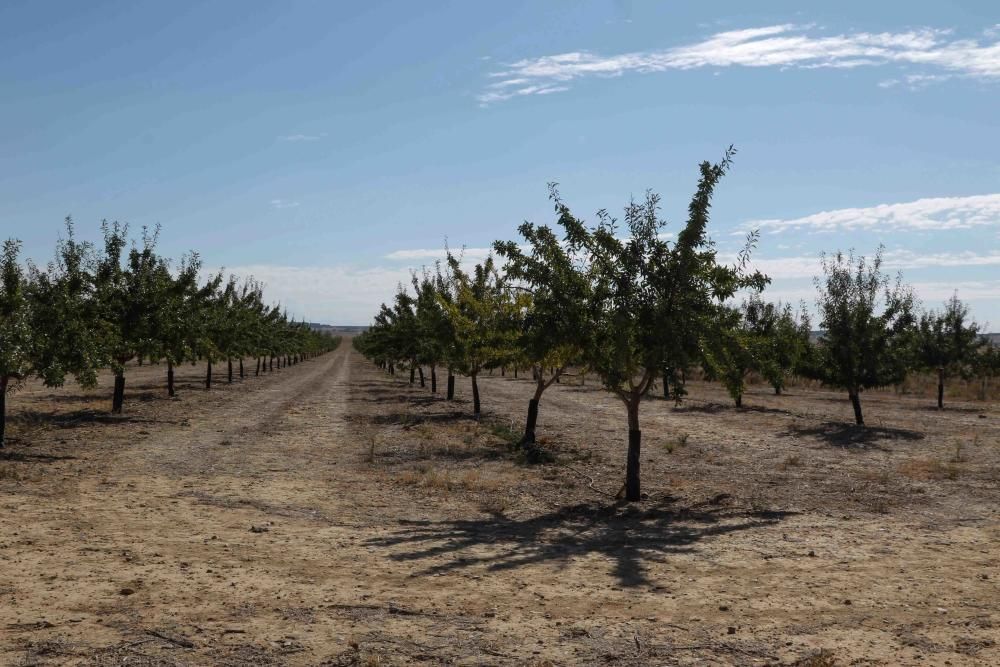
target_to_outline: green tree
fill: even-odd
[[[4,244],[0,264],[0,448],[4,447],[6,420],[6,397],[36,370],[34,353],[37,333],[31,327],[31,304],[26,286],[26,276],[18,260],[20,242],[9,238]]]
[[[517,309],[515,301],[511,299],[497,270],[492,255],[476,265],[470,274],[461,269],[460,260],[449,251],[446,256],[453,287],[453,300],[441,299],[441,304],[448,315],[454,336],[451,358],[453,367],[471,378],[473,397],[473,411],[476,419],[480,419],[481,407],[478,377],[482,370],[498,365],[497,361],[512,344],[515,331],[513,324]]]
[[[919,321],[916,346],[917,362],[920,368],[937,373],[937,408],[943,408],[945,380],[956,375],[967,378],[971,375],[973,365],[984,342],[982,338],[979,325],[969,317],[968,307],[960,301],[956,293],[949,299],[941,312],[931,311],[922,314]]]
[[[847,390],[858,426],[865,424],[859,395],[865,389],[899,383],[905,378],[910,362],[914,323],[912,290],[903,284],[900,276],[893,282],[881,271],[883,247],[880,247],[870,262],[866,258],[837,252],[832,258],[824,255],[822,261],[824,277],[815,281],[819,293],[817,304],[821,319],[820,326],[823,331],[818,349],[817,374],[825,384]]]
[[[685,361],[697,357],[705,331],[711,325],[719,304],[744,288],[761,289],[768,279],[758,273],[745,272],[753,235],[735,267],[720,265],[707,232],[711,199],[716,186],[732,162],[732,147],[718,164],[701,163],[699,184],[688,208],[688,221],[672,245],[663,236],[664,223],[659,217],[659,195],[648,192],[643,202],[632,201],[625,209],[624,239],[620,238],[617,221],[601,210],[597,226],[591,229],[575,218],[553,188],[553,197],[568,244],[576,252],[584,252],[592,281],[587,316],[591,333],[584,355],[585,364],[600,376],[604,387],[618,397],[625,405],[629,435],[624,497],[629,501],[640,501],[640,460],[641,438],[639,411],[642,398],[665,368],[682,368]]]
[[[95,269],[95,295],[97,306],[97,328],[103,351],[104,360],[110,365],[115,377],[112,412],[121,413],[123,408],[126,364],[132,359],[152,356],[157,352],[158,328],[166,298],[162,276],[167,270],[164,260],[154,252],[159,230],[151,232],[144,228],[140,243],[123,256],[128,240],[128,226],[116,222],[109,224],[105,222],[101,224],[104,237],[103,253],[98,257]]]
[[[505,261],[504,272],[509,289],[522,298],[523,309],[516,320],[519,325],[513,345],[515,364],[532,366],[535,392],[529,402],[522,445],[533,452],[536,435],[536,427],[540,401],[545,390],[560,378],[569,364],[582,360],[589,330],[588,311],[591,283],[585,260],[574,249],[562,243],[549,227],[524,222],[518,229],[527,246],[525,250],[513,241],[494,243],[494,249]]]

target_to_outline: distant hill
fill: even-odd
[[[328,333],[332,335],[343,334],[358,334],[368,330],[368,326],[335,325],[320,323],[315,323],[311,322],[307,325],[314,330],[319,332]]]

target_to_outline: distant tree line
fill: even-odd
[[[431,392],[438,392],[438,370],[447,374],[446,398],[453,399],[455,374],[471,378],[474,417],[481,416],[480,374],[485,370],[530,373],[533,383],[521,444],[529,457],[540,456],[535,433],[542,394],[572,367],[593,374],[624,406],[628,433],[624,495],[629,502],[641,499],[639,461],[641,448],[640,409],[642,400],[658,382],[665,396],[682,401],[688,371],[699,366],[708,378],[720,381],[739,407],[750,374],[759,375],[779,394],[794,375],[847,391],[858,425],[865,424],[860,398],[864,390],[897,384],[912,370],[936,372],[939,381],[938,406],[943,406],[944,382],[955,376],[988,378],[1000,372],[1000,351],[986,344],[979,328],[956,295],[941,310],[918,314],[912,289],[883,273],[881,248],[869,259],[839,252],[822,260],[823,276],[816,279],[820,337],[814,341],[806,308],[764,301],[761,295],[770,279],[748,267],[758,236],[751,232],[732,266],[720,262],[707,230],[713,193],[732,163],[732,147],[718,163],[703,162],[685,224],[673,242],[667,240],[656,193],[627,204],[622,222],[600,210],[595,225],[587,226],[573,214],[553,183],[549,189],[556,216],[556,228],[525,223],[518,228],[522,241],[496,241],[491,255],[467,272],[460,256],[446,249],[446,261],[413,276],[410,290],[400,286],[392,305],[383,304],[369,331],[354,338],[354,347],[390,373],[408,370],[410,382],[425,386],[424,368],[429,368]],[[732,304],[742,294],[742,305]]]
[[[64,237],[57,242],[54,259],[44,267],[20,261],[20,241],[6,240],[0,260],[0,448],[3,444],[7,396],[34,377],[51,386],[61,386],[72,376],[83,388],[96,386],[99,370],[109,368],[115,376],[111,412],[123,412],[128,363],[164,362],[167,395],[175,396],[174,368],[185,362],[207,361],[205,388],[212,388],[214,364],[226,363],[226,381],[233,382],[235,361],[241,378],[245,376],[244,357],[256,360],[255,375],[289,365],[335,347],[340,340],[314,331],[306,324],[292,321],[279,306],[265,304],[262,286],[250,278],[242,280],[219,272],[205,281],[201,280],[202,263],[197,253],[188,254],[176,266],[157,252],[158,230],[143,229],[138,239],[130,239],[127,224],[102,223],[102,244],[77,241],[72,222],[67,218]]]

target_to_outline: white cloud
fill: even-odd
[[[786,230],[803,229],[825,232],[841,229],[851,230],[876,228],[883,231],[904,230],[922,231],[966,229],[991,226],[1000,226],[1000,193],[962,197],[949,197],[927,198],[905,203],[885,204],[863,208],[849,208],[826,211],[794,219],[773,219],[752,221],[743,225],[744,229],[756,228],[765,233],[779,233]]]
[[[271,206],[276,209],[282,209],[293,208],[299,206],[299,202],[281,199],[271,199],[270,202]]]
[[[408,287],[411,275],[409,269],[398,267],[362,267],[350,265],[338,265],[326,267],[298,267],[279,265],[257,264],[225,268],[225,274],[254,279],[264,284],[265,302],[280,303],[294,318],[317,322],[346,325],[361,325],[370,323],[380,303],[390,301],[400,283]],[[212,271],[206,270],[205,275],[211,275]]]
[[[442,247],[441,249],[420,249],[398,250],[390,253],[384,256],[385,259],[403,261],[424,260],[431,262],[445,259],[445,251]],[[451,248],[452,255],[461,256],[466,260],[486,258],[492,251],[492,248],[459,248]]]
[[[279,136],[278,139],[282,141],[291,142],[306,142],[317,141],[327,136],[325,132],[317,135],[301,134],[295,134]]]
[[[922,254],[908,250],[894,250],[883,253],[883,267],[890,271],[936,268],[1000,266],[1000,252],[996,251],[980,254],[972,252],[934,253]],[[775,280],[812,278],[822,273],[820,255],[811,255],[768,258],[755,257],[751,259],[751,266]],[[735,262],[735,256],[721,255],[719,260],[730,263]]]
[[[828,36],[818,35],[812,26],[784,24],[757,28],[719,32],[700,42],[659,51],[636,52],[606,56],[583,51],[565,53],[521,60],[489,75],[495,79],[476,99],[484,105],[522,96],[553,93],[567,88],[570,81],[586,77],[612,77],[634,72],[645,73],[712,67],[769,67],[806,69],[833,68],[845,69],[890,65],[925,68],[931,71],[909,75],[908,85],[921,86],[954,75],[990,80],[1000,80],[1000,41],[982,44],[972,39],[948,39],[949,31],[929,28],[896,33],[876,33],[858,32]],[[896,85],[899,81],[883,82],[883,87]],[[996,38],[987,31],[983,36],[988,40]]]

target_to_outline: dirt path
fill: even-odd
[[[827,647],[841,664],[998,664],[998,526],[995,487],[970,482],[961,511],[974,520],[941,522],[951,506],[943,500],[917,505],[935,525],[910,512],[872,515],[828,504],[845,480],[891,455],[875,450],[852,453],[811,444],[802,467],[776,471],[797,431],[824,423],[822,402],[753,415],[756,431],[747,431],[747,413],[693,409],[668,416],[651,403],[644,473],[655,496],[638,507],[620,507],[593,489],[612,490],[620,472],[619,407],[601,393],[564,387],[545,396],[540,432],[572,434],[552,443],[571,463],[529,468],[512,462],[491,427],[464,419],[465,405],[448,405],[377,371],[352,351],[348,342],[331,355],[211,395],[188,391],[180,403],[136,409],[132,423],[55,432],[49,452],[72,451],[78,459],[51,459],[40,473],[21,460],[22,478],[3,488],[0,542],[0,663],[69,665],[630,664],[788,664]],[[484,399],[499,419],[521,420],[524,384],[492,377],[484,381]],[[757,501],[744,494],[747,478],[759,485],[779,474],[791,480]],[[673,455],[662,449],[678,428],[699,433]],[[851,472],[831,474],[828,466],[852,456]],[[749,476],[739,476],[733,462],[753,461]]]

